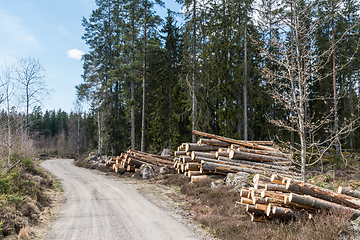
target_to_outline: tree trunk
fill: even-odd
[[[331,12],[332,16],[332,50],[333,60],[333,84],[334,104],[334,109],[335,123],[334,121],[335,127],[334,128],[335,134],[335,142],[336,154],[338,158],[340,155],[340,146],[338,134],[338,118],[337,103],[337,99],[336,80],[336,62],[335,43],[335,22],[334,18],[335,14],[335,4],[336,3],[332,2],[332,8]]]
[[[10,159],[11,161],[11,156],[12,150],[11,152],[12,144],[12,138],[11,134],[12,134],[11,128],[10,113],[10,99],[9,90],[8,88],[6,94],[7,94],[6,98],[7,104],[7,115],[8,139],[8,167],[12,166],[11,165]],[[7,87],[9,88],[9,86]]]
[[[80,122],[81,114],[79,111],[78,115],[78,119],[77,130],[77,154],[79,157],[80,153]]]
[[[342,206],[342,205],[330,202],[324,200],[309,196],[296,194],[297,193],[290,193],[289,196],[289,202],[290,202],[310,207],[317,209],[329,210],[334,209],[341,211],[349,212],[351,213],[353,218],[356,218],[360,216],[360,211],[349,207]]]
[[[243,92],[243,96],[244,108],[243,106],[244,114],[244,140],[247,140],[248,138],[248,125],[247,106],[247,20],[247,16],[245,16],[244,43],[244,79]]]
[[[293,16],[291,13],[291,77],[291,114],[290,118],[291,122],[291,135],[290,144],[293,149],[294,147],[294,133],[295,123],[294,118],[295,113],[293,109],[294,109],[295,103],[295,91],[294,86],[295,88],[294,79],[294,40],[293,21]],[[291,1],[291,12],[293,12],[293,4]]]
[[[142,114],[142,118],[141,145],[141,151],[144,152],[145,152],[145,141],[146,121],[146,60],[147,40],[147,1],[145,1],[145,5],[144,28],[144,40],[143,59],[143,99]]]
[[[132,31],[132,39],[131,48],[132,46],[131,53],[131,149],[135,150],[135,92],[134,79],[135,77],[134,72],[135,46],[135,7],[134,2],[131,9],[132,13],[131,25]]]
[[[196,0],[193,0],[193,44],[192,48],[193,52],[193,70],[192,89],[192,111],[193,109],[192,116],[192,129],[194,132],[196,125],[196,120],[197,110],[196,97],[195,93],[196,93],[195,77],[196,69]],[[196,136],[193,132],[192,137],[192,142],[195,143],[196,141]]]

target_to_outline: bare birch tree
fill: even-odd
[[[26,106],[26,130],[28,127],[29,123],[28,115],[29,117],[29,110],[32,105],[36,103],[40,103],[49,93],[49,91],[46,87],[45,80],[45,73],[44,75],[45,70],[41,64],[40,61],[30,57],[22,58],[18,60],[15,71],[16,71],[17,76],[16,78],[20,85],[23,91],[22,96]]]
[[[270,122],[279,127],[297,133],[301,142],[293,148],[294,158],[294,163],[300,165],[303,182],[305,181],[306,171],[306,167],[314,164],[320,161],[324,153],[339,139],[355,129],[351,127],[359,118],[349,119],[340,126],[337,131],[333,128],[336,111],[336,108],[331,108],[329,112],[324,113],[319,120],[307,116],[307,107],[310,101],[314,100],[327,102],[331,101],[331,97],[325,96],[317,96],[313,99],[310,99],[311,87],[317,82],[321,82],[334,73],[331,72],[324,75],[320,75],[320,70],[324,68],[332,59],[334,47],[341,42],[346,32],[325,51],[321,53],[316,52],[315,44],[316,31],[324,24],[331,22],[331,16],[325,19],[313,14],[317,6],[315,1],[306,2],[295,0],[290,0],[285,3],[284,7],[287,11],[287,15],[278,16],[279,22],[276,23],[276,28],[279,29],[279,35],[266,40],[271,46],[266,47],[258,41],[257,44],[261,48],[262,56],[270,61],[271,64],[277,66],[276,71],[264,65],[263,70],[263,75],[266,80],[271,86],[271,95],[276,104],[280,104],[286,111],[293,113],[286,118],[277,119],[271,118]],[[335,66],[339,71],[347,65],[358,51],[349,56],[348,61],[341,66]],[[319,136],[319,130],[326,129],[328,136]],[[321,59],[328,59],[325,63]],[[287,43],[290,39],[291,44]]]
[[[6,114],[7,112],[6,126],[4,129],[1,139],[3,144],[6,146],[8,154],[7,155],[7,166],[9,167],[11,163],[10,163],[12,151],[12,131],[10,115],[10,109],[11,99],[14,95],[15,91],[13,90],[15,89],[12,80],[14,71],[12,66],[5,63],[5,66],[0,78],[3,95],[3,101],[5,101],[6,105]]]

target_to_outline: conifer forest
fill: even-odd
[[[182,6],[182,11],[178,13],[168,9],[167,16],[163,19],[155,12],[155,6],[164,7],[164,2],[160,0],[95,0],[97,7],[90,16],[84,16],[82,23],[85,33],[82,37],[90,49],[83,57],[83,82],[76,87],[79,102],[86,102],[91,106],[89,110],[69,113],[54,110],[43,113],[38,106],[29,115],[29,132],[44,145],[63,140],[69,151],[97,150],[103,154],[116,155],[130,148],[149,152],[158,153],[165,148],[176,149],[181,143],[197,141],[192,133],[194,129],[227,137],[246,140],[272,140],[298,150],[300,155],[309,148],[333,148],[337,151],[360,148],[359,110],[360,64],[359,44],[360,38],[360,2],[355,0],[258,0],[177,0]]]

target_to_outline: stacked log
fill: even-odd
[[[135,172],[144,164],[148,164],[153,166],[162,167],[169,167],[170,171],[174,169],[173,164],[173,157],[169,156],[161,156],[147,153],[139,151],[129,149],[126,153],[123,153],[119,156],[115,158],[111,158],[105,165],[111,167],[117,173],[131,172]]]
[[[182,143],[175,152],[174,167],[179,174],[184,174],[189,177],[203,175],[207,176],[216,175],[226,175],[229,173],[243,172],[251,174],[260,174],[270,176],[275,173],[284,175],[290,178],[300,179],[300,175],[296,170],[295,166],[292,166],[291,157],[289,154],[282,153],[273,141],[251,141],[237,140],[206,133],[194,130],[193,133],[202,137],[208,138],[200,138],[197,143]],[[200,179],[198,176],[194,178]]]
[[[242,188],[240,192],[240,200],[239,204],[245,205],[245,208],[251,217],[251,221],[266,222],[275,219],[288,219],[302,217],[311,219],[314,214],[324,211],[334,209],[351,213],[352,217],[356,218],[360,216],[360,198],[355,197],[358,192],[345,188],[340,187],[337,192],[326,189],[276,174],[273,174],[271,178],[256,173],[253,179],[254,188]]]

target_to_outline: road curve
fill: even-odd
[[[62,159],[44,161],[41,165],[61,180],[64,191],[64,197],[65,201],[62,206],[58,217],[45,239],[88,240],[135,239],[147,240],[194,239],[199,239],[194,232],[187,228],[172,217],[167,211],[156,206],[150,202],[134,189],[122,182],[87,169],[77,167],[73,165],[73,160]]]

